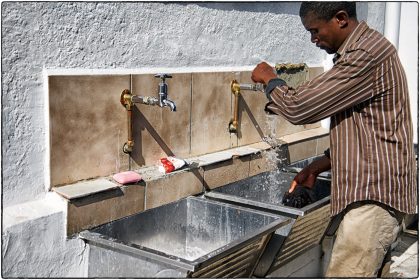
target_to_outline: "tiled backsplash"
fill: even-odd
[[[168,97],[176,103],[178,111],[172,112],[167,108],[136,104],[133,113],[133,129],[134,145],[131,163],[128,155],[122,152],[123,145],[127,140],[127,112],[120,102],[120,95],[124,89],[129,89],[136,95],[157,97],[159,79],[154,78],[155,73],[130,75],[123,75],[49,76],[50,146],[51,186],[58,186],[73,183],[80,180],[104,176],[131,169],[137,169],[146,165],[155,165],[161,157],[169,155],[185,158],[214,152],[261,141],[262,137],[272,134],[263,108],[267,101],[263,92],[241,91],[239,106],[239,128],[238,135],[229,133],[228,125],[233,113],[233,96],[230,89],[230,82],[235,79],[242,83],[250,83],[251,72],[214,72],[212,73],[190,73],[172,74],[173,78],[168,80]],[[278,116],[270,122],[275,121],[276,138],[312,128],[319,127],[320,123],[307,126],[295,126]],[[322,72],[322,68],[309,68],[306,80]]]
[[[130,87],[130,75],[109,76],[104,74],[96,76],[49,76],[50,145],[51,186],[55,186],[74,182],[84,179],[106,175],[128,169],[128,156],[121,151],[127,137],[127,118],[125,110],[119,100],[122,90]]]

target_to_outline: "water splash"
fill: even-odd
[[[279,121],[279,117],[276,115],[266,115],[266,123],[269,130],[269,134],[261,139],[273,148],[268,149],[263,152],[263,156],[265,159],[270,169],[278,172],[270,172],[260,187],[264,190],[268,189],[272,190],[276,190],[278,188],[272,186],[277,186],[280,184],[278,175],[279,169],[284,159],[279,155],[283,154],[280,152],[282,147],[281,142],[277,138],[277,122]],[[277,193],[274,194],[274,196],[278,197]]]

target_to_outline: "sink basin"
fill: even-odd
[[[205,196],[222,200],[256,207],[265,210],[269,210],[301,216],[309,213],[329,203],[330,185],[330,180],[322,178],[318,179],[313,189],[317,198],[316,202],[299,209],[283,205],[282,200],[283,195],[289,188],[292,181],[296,174],[277,170],[275,171],[265,172],[215,189],[205,194]]]
[[[316,157],[312,157],[298,161],[293,163],[288,166],[282,168],[282,171],[290,172],[295,173],[299,172],[301,170],[308,165],[314,161],[319,159],[324,156],[314,156]],[[318,176],[318,178],[322,178],[331,179],[331,170],[320,173]]]
[[[289,218],[199,197],[188,197],[175,202],[145,211],[80,233],[80,237],[88,243],[90,248],[88,277],[169,277],[173,278],[186,277],[250,277],[256,264],[273,232],[290,222]]]
[[[293,271],[297,268],[289,266],[295,260],[300,258],[310,250],[317,252],[320,250],[320,243],[323,236],[330,221],[329,211],[330,193],[330,180],[319,176],[313,189],[316,195],[317,201],[302,208],[295,208],[283,205],[282,200],[283,195],[289,188],[292,181],[296,174],[291,167],[285,171],[278,170],[263,173],[217,188],[205,193],[207,198],[239,205],[288,217],[292,219],[290,224],[277,230],[270,240],[254,271],[254,276],[258,277],[279,278],[285,278],[289,277],[289,271]],[[304,266],[318,260],[302,257],[309,263],[303,263],[299,260],[299,265]],[[307,277],[317,277],[322,275],[307,275]]]

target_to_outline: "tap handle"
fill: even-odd
[[[166,78],[172,78],[172,75],[165,73],[157,73],[159,74],[155,74],[154,77],[159,78],[163,81],[161,82],[164,82]]]

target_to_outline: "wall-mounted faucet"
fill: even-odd
[[[231,91],[234,96],[234,107],[233,118],[230,120],[229,125],[229,132],[232,133],[238,133],[238,128],[239,124],[238,115],[239,97],[241,89],[243,90],[260,91],[264,92],[264,85],[260,83],[252,84],[242,84],[238,83],[235,79],[231,83]]]
[[[132,109],[135,103],[137,103],[154,106],[157,105],[161,107],[169,107],[171,111],[176,111],[176,107],[175,103],[167,98],[168,92],[168,86],[165,79],[173,77],[171,75],[162,73],[163,74],[157,74],[154,76],[161,79],[159,84],[158,91],[158,98],[154,97],[133,95],[130,90],[126,89],[121,93],[120,99],[120,103],[126,108],[127,112],[128,134],[128,141],[124,144],[123,149],[123,153],[131,153],[133,149],[134,143],[132,132]]]
[[[231,91],[234,96],[234,104],[233,117],[229,123],[229,133],[238,133],[239,124],[238,115],[239,98],[241,90],[256,91],[260,91],[265,92],[265,85],[258,83],[250,83],[248,84],[244,83],[240,83],[236,80],[232,80],[231,85]],[[298,73],[302,73],[306,75],[307,71],[307,65],[303,63],[294,64],[292,63],[278,63],[275,65],[275,69],[277,76],[283,79],[287,78],[289,86],[290,79],[287,76],[293,75]],[[282,75],[286,75],[286,78],[282,77]]]
[[[168,78],[172,78],[172,76],[167,74],[161,73],[163,74],[157,74],[154,76],[161,79],[161,80],[159,84],[159,106],[162,107],[166,107],[166,106],[170,107],[171,111],[176,111],[176,107],[175,103],[167,98],[168,92],[168,86],[165,80],[166,79]]]

